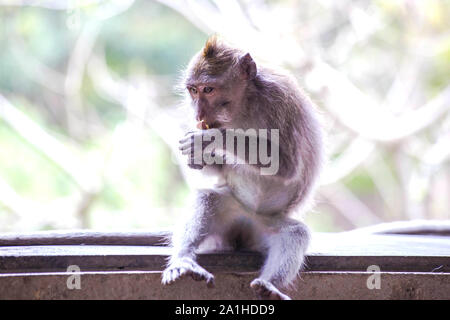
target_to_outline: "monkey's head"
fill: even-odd
[[[256,65],[251,56],[247,53],[229,46],[213,36],[208,39],[203,49],[193,57],[185,73],[184,85],[189,94],[194,108],[197,122],[203,120],[212,128],[229,127],[233,125],[233,121],[243,112],[245,93],[249,85],[256,76],[257,72]]]

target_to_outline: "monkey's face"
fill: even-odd
[[[242,119],[242,115],[246,113],[244,109],[247,104],[243,102],[248,83],[256,76],[256,66],[250,55],[226,45],[213,37],[207,41],[204,47],[191,61],[185,74],[185,79],[184,83],[189,94],[195,111],[197,121],[203,121],[211,128],[234,128]]]
[[[238,111],[238,105],[243,91],[239,85],[236,84],[240,81],[232,81],[225,78],[221,80],[215,79],[211,79],[208,81],[189,81],[187,84],[187,90],[190,96],[193,107],[195,111],[195,116],[197,121],[204,121],[211,128],[228,128],[232,127],[235,116]]]

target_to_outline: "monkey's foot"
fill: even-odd
[[[191,276],[194,280],[199,281],[205,280],[209,288],[214,287],[214,276],[199,265],[191,258],[183,257],[185,258],[180,258],[171,262],[169,266],[164,270],[162,277],[162,284],[167,285],[171,284],[181,277],[187,276]]]
[[[251,282],[250,286],[255,292],[258,298],[258,299],[265,300],[290,300],[292,299],[288,296],[280,292],[274,285],[267,281],[257,278]]]

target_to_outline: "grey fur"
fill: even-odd
[[[248,249],[261,251],[267,256],[259,278],[250,284],[261,299],[289,299],[278,289],[288,287],[296,277],[302,266],[309,239],[309,231],[305,224],[289,217],[300,210],[304,211],[310,203],[312,193],[321,169],[323,154],[322,132],[314,105],[290,76],[257,65],[255,77],[255,66],[251,57],[242,52],[214,39],[214,43],[207,43],[208,54],[199,53],[194,57],[185,73],[185,85],[196,87],[195,94],[189,100],[196,111],[198,120],[205,119],[220,129],[234,128],[249,129],[280,129],[280,170],[274,176],[263,176],[250,164],[231,165],[227,164],[195,167],[220,177],[223,183],[215,188],[198,191],[192,215],[173,238],[173,255],[163,276],[163,283],[167,284],[186,274],[192,275],[196,279],[212,282],[213,276],[195,263],[196,250],[206,238],[213,237],[221,248]],[[214,86],[214,93],[207,95],[202,91],[205,86]],[[189,259],[190,267],[179,262],[185,258]],[[220,61],[220,52],[225,52],[226,60]],[[199,131],[187,135],[205,134]],[[221,109],[223,101],[230,101]],[[220,68],[213,65],[220,64]]]

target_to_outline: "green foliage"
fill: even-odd
[[[25,197],[35,200],[48,201],[55,198],[67,196],[74,192],[75,189],[73,183],[55,166],[39,153],[32,149],[13,131],[2,122],[0,122],[0,143],[1,147],[0,168],[0,176],[14,188],[16,192]]]
[[[359,196],[371,194],[375,191],[375,187],[372,180],[368,174],[362,169],[358,169],[343,180],[345,184],[350,190],[352,190]]]
[[[429,92],[431,97],[437,94],[447,86],[450,82],[450,35],[447,35],[445,39],[442,43],[438,49],[438,53],[433,61],[430,72],[428,74],[428,78],[427,80]]]
[[[105,12],[102,5],[118,6],[117,1],[80,2],[81,26],[99,26],[92,51],[88,51],[84,61],[77,50],[81,30],[67,28],[67,21],[72,11],[47,9],[31,6],[0,6],[0,93],[39,127],[61,142],[76,156],[80,166],[97,172],[103,185],[84,215],[82,211],[77,218],[85,223],[70,227],[133,228],[168,227],[184,212],[188,190],[167,146],[158,135],[127,111],[122,104],[102,93],[88,71],[91,57],[104,58],[109,71],[125,82],[131,83],[141,76],[152,80],[156,93],[155,101],[160,110],[178,103],[173,88],[180,71],[203,45],[208,36],[176,11],[156,1],[139,0],[123,12],[103,20],[97,16]],[[306,56],[313,55],[312,59],[298,62],[307,66],[318,55],[348,77],[359,89],[381,105],[395,82],[398,72],[405,72],[411,61],[421,70],[407,101],[413,95],[413,105],[418,107],[438,94],[450,84],[450,1],[417,1],[410,5],[390,0],[365,1],[321,2],[284,0],[255,1],[245,0],[240,4],[250,10],[260,5],[291,12],[295,18],[287,30],[295,35]],[[46,204],[84,195],[72,178],[57,164],[0,118],[0,178],[22,198]],[[374,211],[383,210],[378,186],[373,181],[373,172],[360,166],[339,183]],[[335,213],[331,205],[320,214],[312,214],[307,218],[315,230],[334,231],[344,229],[336,223]],[[0,230],[11,230],[13,222],[25,218],[19,217],[2,203],[0,198]],[[398,177],[389,147],[383,157],[385,166],[389,168],[395,190],[406,189]],[[361,32],[352,21],[360,12],[377,22],[368,21],[369,33],[358,40]],[[434,142],[439,132],[428,127],[420,137]],[[79,62],[80,79],[67,73],[70,62]],[[46,221],[33,229],[51,229],[60,224]],[[80,89],[69,93],[67,88],[72,80],[79,80]],[[422,40],[421,52],[409,60],[412,50]],[[77,206],[69,200],[67,212],[77,212]],[[342,148],[330,156],[332,162],[346,150]],[[320,94],[314,99],[320,105],[326,102]],[[301,81],[307,68],[294,75]],[[62,211],[60,220],[71,220]]]
[[[150,74],[176,74],[183,68],[190,58],[205,42],[206,36],[195,28],[192,24],[169,8],[155,2],[148,1],[137,3],[125,14],[106,22],[102,29],[102,37],[107,55],[107,61],[109,66],[118,73],[124,75],[129,71],[130,64],[137,61],[143,64]]]
[[[98,159],[107,158],[114,145],[114,129],[128,120],[126,111],[122,106],[100,95],[86,72],[81,82],[80,95],[81,105],[74,104],[64,96],[64,92],[50,92],[45,84],[37,82],[35,63],[39,62],[54,70],[64,77],[80,32],[66,28],[68,12],[35,7],[11,8],[5,9],[0,9],[0,39],[0,94],[4,94],[14,105],[39,126],[62,141],[70,143],[77,150],[71,150],[84,162],[79,165],[98,165]],[[100,31],[92,54],[104,54],[109,68],[120,76],[125,78],[137,72],[153,75],[169,75],[174,82],[178,73],[205,41],[206,36],[179,14],[163,5],[152,1],[138,1],[124,13],[100,22]],[[147,127],[131,138],[134,149],[127,153],[127,142],[123,143],[115,155],[118,168],[112,181],[108,176],[104,178],[103,185],[88,212],[88,220],[97,225],[95,216],[103,217],[108,212],[117,220],[119,212],[127,228],[126,212],[136,207],[142,207],[143,214],[153,208],[163,208],[163,214],[169,218],[160,219],[150,215],[150,221],[142,224],[131,222],[127,227],[140,227],[155,224],[170,225],[172,208],[184,206],[188,190],[181,177],[177,166],[171,159],[171,152],[162,140]],[[0,122],[0,175],[20,196],[45,203],[62,197],[75,196],[79,191],[73,181],[61,169],[4,122]],[[95,10],[86,8],[81,10],[81,23],[88,23]],[[163,95],[172,97],[170,101],[176,101],[170,87]],[[53,228],[47,224],[36,228]],[[105,159],[104,170],[110,164]],[[7,213],[3,208],[0,215]],[[67,208],[71,211],[77,208]]]

